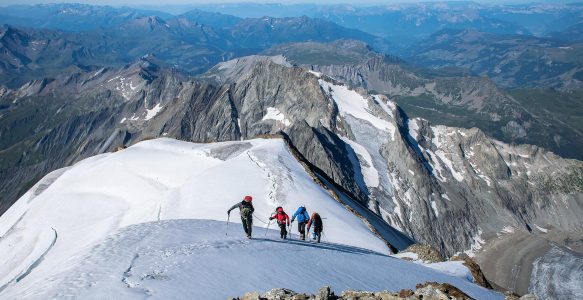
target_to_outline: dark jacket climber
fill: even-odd
[[[252,234],[252,227],[254,208],[252,204],[252,196],[245,196],[243,201],[237,203],[230,208],[227,213],[230,215],[230,213],[233,209],[238,208],[240,209],[240,213],[243,226],[245,232],[247,236],[247,238],[251,238]]]
[[[309,235],[310,228],[313,223],[314,226],[313,239],[320,243],[321,235],[323,230],[323,226],[322,219],[318,213],[314,212],[311,217],[307,225],[307,230]]]
[[[300,238],[305,241],[305,233],[306,225],[310,219],[310,216],[304,206],[300,206],[297,210],[293,215],[291,221],[293,223],[297,216],[298,224],[298,230],[300,234]]]
[[[286,223],[288,227],[290,225],[290,221],[289,217],[284,211],[282,207],[277,207],[276,209],[276,213],[272,215],[269,219],[270,220],[276,219],[280,228],[280,236],[282,239],[286,239],[287,237]]]

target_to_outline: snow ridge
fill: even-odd
[[[502,299],[502,295],[475,285],[471,281],[470,271],[458,262],[423,265],[383,255],[367,249],[332,243],[317,244],[294,239],[283,242],[277,239],[278,232],[272,229],[266,232],[260,228],[254,228],[259,237],[252,240],[242,239],[239,226],[230,226],[225,236],[226,223],[206,220],[168,220],[134,225],[121,229],[118,233],[99,244],[84,259],[83,263],[52,278],[54,283],[36,294],[40,298],[108,298],[141,299],[150,297],[176,299],[187,297],[197,299],[223,299],[252,290],[268,290],[274,287],[284,287],[303,292],[313,291],[324,285],[329,285],[338,290],[356,289],[365,290],[399,290],[405,288],[413,289],[416,283],[429,281],[448,282],[456,286],[476,299]],[[273,273],[273,262],[277,262],[278,274]]]

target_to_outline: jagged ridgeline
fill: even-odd
[[[583,162],[564,159],[536,146],[514,146],[494,140],[476,128],[466,129],[434,125],[421,118],[410,119],[396,103],[381,95],[372,95],[361,89],[354,90],[324,74],[293,66],[282,57],[249,56],[219,64],[199,78],[189,79],[174,69],[165,67],[152,56],[147,56],[124,68],[98,68],[31,82],[17,89],[3,89],[1,101],[7,108],[0,119],[3,148],[1,181],[3,193],[2,210],[6,210],[20,193],[49,171],[71,164],[83,158],[134,144],[145,139],[167,137],[196,142],[232,141],[276,134],[284,136],[299,156],[321,180],[349,201],[355,201],[379,218],[419,242],[433,245],[448,257],[459,251],[477,252],[488,241],[503,233],[511,235],[539,228],[557,233],[578,235],[582,232]],[[564,246],[566,242],[557,238],[558,246]],[[46,103],[41,111],[37,103]]]
[[[417,61],[413,58],[407,63],[397,58],[376,52],[363,42],[351,40],[340,40],[332,43],[307,42],[303,43],[292,43],[273,47],[263,52],[272,55],[284,55],[294,63],[328,75],[354,87],[361,87],[370,91],[388,96],[402,107],[410,117],[421,117],[437,124],[466,128],[477,127],[484,131],[487,135],[508,143],[538,145],[563,157],[583,159],[583,153],[579,150],[583,145],[583,137],[579,115],[583,109],[580,102],[581,92],[575,88],[551,88],[543,83],[537,88],[503,89],[494,81],[486,77],[472,77],[467,73],[451,72],[441,69],[437,71],[414,67],[409,63]],[[578,81],[566,81],[576,85]]]

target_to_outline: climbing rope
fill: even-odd
[[[254,217],[262,223],[268,225],[269,225],[269,222],[266,222],[264,221],[255,214],[253,214]]]

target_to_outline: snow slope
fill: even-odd
[[[82,161],[71,167],[55,171],[41,180],[0,218],[0,298],[61,298],[76,294],[79,298],[132,297],[142,298],[150,294],[171,298],[187,291],[190,298],[198,289],[201,298],[225,289],[234,295],[250,290],[259,290],[282,286],[304,291],[313,291],[325,283],[339,289],[356,288],[384,289],[394,287],[411,287],[429,277],[457,284],[460,278],[450,277],[411,263],[388,257],[389,249],[365,224],[336,201],[309,176],[280,139],[266,139],[208,144],[196,144],[168,139],[159,139],[142,142],[122,151],[100,155]],[[237,212],[232,213],[229,237],[224,235],[226,224],[208,220],[226,221],[226,210],[245,195],[253,195],[255,209],[255,226],[266,227],[267,218],[276,206],[282,205],[290,214],[301,204],[305,204],[309,212],[317,211],[324,217],[325,241],[337,244],[317,246],[295,242],[287,244],[263,240],[266,231],[255,227],[255,240],[242,239],[242,230]],[[320,276],[320,280],[304,280],[302,266],[316,265],[315,273],[305,278],[313,279]],[[283,258],[288,273],[277,275],[277,259]],[[395,267],[419,276],[407,277],[390,272]],[[353,275],[341,274],[336,270],[350,271],[363,264],[362,269]],[[463,284],[469,291],[477,288],[462,277]],[[335,271],[321,272],[338,259]],[[195,221],[160,222],[160,220],[199,219]],[[257,277],[239,277],[255,271]],[[213,287],[204,291],[203,286]]]
[[[208,144],[196,144],[167,139],[159,139],[140,143],[122,151],[97,156],[84,160],[72,167],[49,175],[26,194],[0,218],[0,255],[4,258],[0,264],[0,289],[10,286],[24,286],[49,277],[58,269],[69,264],[117,229],[134,224],[165,219],[209,219],[226,221],[226,210],[245,195],[253,195],[256,209],[255,225],[262,225],[276,206],[281,205],[291,214],[301,203],[306,205],[310,213],[315,210],[325,217],[326,236],[330,241],[363,247],[384,253],[389,251],[383,241],[376,237],[362,221],[350,213],[323,189],[317,185],[290,153],[282,140],[276,139]],[[240,222],[238,212],[233,212],[231,221]]]
[[[416,264],[361,248],[331,243],[318,244],[296,240],[280,241],[275,230],[266,231],[261,228],[255,228],[259,233],[256,239],[250,240],[241,237],[239,226],[231,226],[225,236],[226,223],[206,220],[169,220],[135,225],[125,228],[95,247],[80,265],[56,275],[50,284],[41,289],[35,288],[26,291],[27,296],[42,299],[64,298],[87,299],[140,299],[152,297],[156,299],[225,299],[230,296],[239,296],[248,291],[265,291],[277,287],[284,287],[303,292],[313,292],[325,285],[330,285],[337,291],[349,289],[374,290],[399,290],[403,288],[414,289],[417,282],[436,281],[454,284],[476,299],[502,299],[501,295],[477,286],[462,278],[450,276]]]

